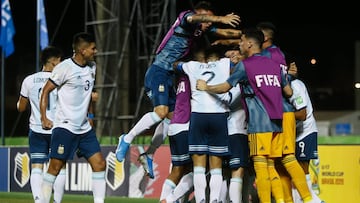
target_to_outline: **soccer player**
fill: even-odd
[[[282,163],[271,163],[272,167],[276,166],[276,169],[280,175],[280,179],[278,179],[271,177],[272,187],[274,198],[281,198],[276,196],[283,196],[284,200],[288,202],[292,200],[291,185],[291,181],[295,186],[301,195],[301,196],[304,201],[310,201],[312,198],[307,186],[304,172],[303,171],[295,156],[296,121],[293,105],[287,100],[289,99],[283,96],[283,109],[284,109],[282,125],[283,131],[280,137],[283,143],[283,154],[282,158],[276,161]],[[262,54],[269,57],[280,65],[282,71],[286,74],[288,69],[284,53],[280,48],[274,44],[275,33],[276,29],[274,25],[270,22],[261,22],[257,24],[257,28],[261,30],[264,34],[264,43],[262,44],[263,52]],[[283,187],[283,191],[279,189]],[[290,181],[288,174],[291,178]]]
[[[247,57],[234,66],[234,71],[231,75],[225,82],[212,85],[203,80],[197,80],[197,89],[213,93],[223,93],[228,91],[238,83],[240,83],[243,100],[248,123],[248,132],[250,155],[254,163],[254,167],[256,175],[256,180],[259,198],[261,202],[271,202],[271,187],[268,164],[277,157],[281,157],[282,153],[277,150],[278,144],[273,142],[279,135],[282,130],[281,125],[283,109],[282,108],[282,93],[288,96],[292,96],[292,90],[281,72],[277,63],[261,54],[262,49],[261,47],[264,40],[264,35],[259,29],[243,29],[241,39],[239,44],[240,48],[240,53]],[[275,169],[272,173],[276,173]]]
[[[176,102],[175,106],[174,115],[171,120],[168,133],[170,145],[172,165],[171,171],[166,180],[164,181],[160,198],[160,201],[165,203],[168,202],[174,202],[182,196],[193,185],[192,180],[192,171],[191,169],[192,165],[192,161],[190,156],[188,152],[188,137],[189,125],[191,110],[190,98],[191,98],[190,82],[188,78],[185,74],[180,74],[182,75],[177,76],[178,80]],[[188,180],[190,187],[182,187],[177,190],[185,188],[188,189],[182,194],[178,195],[174,194],[174,191],[176,186],[186,173],[189,173]]]
[[[162,203],[179,201],[179,199],[184,198],[184,196],[193,186],[192,160],[188,152],[188,135],[191,110],[191,90],[189,78],[185,73],[177,73],[177,93],[174,114],[170,124],[168,133],[172,157],[172,169],[166,181],[164,182],[160,199]],[[205,53],[203,49],[193,51],[193,60],[201,62],[205,62]]]
[[[44,48],[41,54],[41,58],[42,69],[41,71],[27,76],[22,82],[20,94],[17,104],[17,110],[20,112],[24,112],[30,104],[31,112],[29,120],[29,142],[31,165],[31,169],[30,184],[34,200],[35,203],[39,203],[41,195],[41,187],[43,172],[45,162],[48,162],[52,128],[47,130],[42,129],[40,117],[40,97],[43,86],[47,81],[56,65],[61,62],[62,53],[59,49],[51,46]],[[62,199],[65,187],[66,177],[66,172],[65,167],[63,167],[56,179],[54,185],[54,202],[60,203]],[[55,115],[57,95],[57,91],[53,91],[49,96],[49,103],[46,113],[49,118],[53,119]]]
[[[230,111],[228,119],[228,133],[230,141],[229,143],[231,155],[224,160],[224,164],[223,169],[225,173],[224,178],[222,193],[220,199],[223,202],[227,202],[226,197],[228,193],[230,203],[242,203],[243,185],[243,179],[245,171],[245,168],[249,167],[250,163],[249,154],[249,149],[247,133],[247,125],[245,112],[241,102],[241,93],[239,83],[235,87],[231,88],[228,94],[229,98],[228,102]],[[228,57],[234,65],[244,58],[244,56],[240,54],[238,46],[237,47],[233,47],[225,52],[225,57]]]
[[[223,178],[222,173],[222,162],[224,157],[230,155],[229,146],[229,140],[227,126],[227,119],[229,110],[228,106],[217,98],[223,95],[215,96],[206,92],[196,90],[196,80],[199,78],[206,80],[211,84],[216,84],[226,79],[230,73],[230,58],[223,58],[219,59],[220,53],[217,47],[210,47],[205,53],[207,63],[197,62],[199,61],[179,62],[176,67],[178,71],[184,72],[189,78],[191,86],[191,113],[189,131],[189,152],[193,161],[194,185],[194,190],[196,202],[206,202],[206,197],[205,193],[207,185],[206,174],[206,168],[208,163],[210,176],[209,187],[210,193],[209,202],[218,202],[220,195],[220,191]]]
[[[89,163],[92,169],[92,187],[94,203],[104,203],[106,187],[105,176],[106,163],[101,152],[101,148],[96,136],[95,131],[91,125],[87,116],[91,103],[92,92],[94,85],[96,69],[95,56],[97,52],[94,36],[88,33],[81,33],[74,34],[73,41],[73,56],[64,60],[55,67],[49,79],[46,83],[41,94],[40,105],[41,120],[43,129],[49,129],[53,128],[52,135],[50,158],[50,163],[47,172],[44,174],[42,186],[43,202],[48,203],[50,200],[52,187],[60,169],[63,167],[67,160],[71,160],[78,149],[81,154]],[[49,103],[48,95],[57,88],[58,96],[55,116],[53,120],[49,119],[46,114],[46,109]]]
[[[306,181],[311,194],[313,199],[317,203],[321,203],[323,202],[313,190],[312,185],[309,169],[310,160],[314,159],[318,159],[318,147],[317,142],[318,130],[316,125],[316,121],[313,114],[313,108],[312,103],[305,84],[301,80],[297,78],[297,69],[296,63],[293,59],[289,66],[289,74],[296,76],[291,82],[291,86],[293,90],[293,95],[289,99],[290,103],[295,107],[295,116],[297,121],[296,128],[296,147],[295,154],[298,161],[305,173],[306,177]],[[293,195],[294,203],[302,203],[301,198],[297,190],[294,187],[292,193]]]
[[[205,1],[200,1],[195,5],[194,10],[188,10],[181,13],[162,41],[156,53],[154,61],[145,74],[145,89],[147,94],[151,100],[153,105],[153,112],[146,113],[128,133],[119,137],[119,142],[116,151],[116,156],[118,161],[122,162],[124,159],[131,143],[135,137],[145,130],[165,119],[171,119],[174,109],[176,93],[173,83],[174,78],[173,63],[187,55],[194,40],[201,36],[206,31],[221,36],[238,36],[240,31],[229,29],[223,29],[211,27],[212,23],[220,23],[236,27],[240,22],[240,16],[231,13],[225,16],[215,16],[210,3]],[[146,161],[141,161],[142,164],[147,164],[143,169],[149,169],[148,173],[150,177],[154,177],[152,169],[152,154],[150,153],[141,155],[145,157]],[[159,133],[156,128],[155,135],[166,137],[167,133],[162,131],[168,127],[163,126],[163,129],[159,127]],[[160,125],[166,125],[170,122],[165,122]]]

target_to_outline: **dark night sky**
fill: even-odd
[[[354,92],[353,88],[354,78],[354,51],[355,41],[360,39],[359,23],[355,6],[342,1],[342,4],[313,5],[309,2],[303,1],[287,1],[281,4],[276,1],[264,1],[212,0],[219,14],[223,15],[230,12],[238,13],[243,21],[238,28],[252,26],[261,21],[271,21],[277,26],[278,30],[276,43],[284,50],[295,56],[300,70],[300,76],[308,86],[311,94],[315,110],[354,110]],[[16,122],[17,113],[15,109],[15,105],[19,94],[21,82],[25,75],[35,72],[36,14],[36,0],[21,1],[17,0],[10,0],[11,8],[16,31],[14,39],[15,45],[15,53],[7,58],[5,74],[6,78],[6,107],[11,110],[6,112],[5,134],[12,132],[12,123]],[[44,0],[45,5],[49,37],[52,44],[61,48],[68,57],[71,53],[71,42],[73,34],[84,30],[84,18],[85,0]],[[190,8],[191,0],[177,0],[178,10]],[[311,57],[315,57],[319,63],[315,66],[309,63]],[[22,115],[19,122],[27,124],[27,115]],[[65,14],[63,19],[60,23],[61,16]]]

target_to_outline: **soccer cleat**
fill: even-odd
[[[138,159],[139,163],[140,162],[148,176],[152,179],[154,179],[153,164],[153,160],[145,153],[141,153]]]
[[[124,136],[127,134],[124,134],[119,137],[119,141],[116,151],[115,150],[117,160],[120,162],[121,162],[125,159],[126,155],[127,152],[130,146],[130,143],[128,143],[124,141]]]

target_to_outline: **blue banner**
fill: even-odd
[[[12,17],[9,0],[2,0],[1,3],[1,13],[0,42],[0,46],[1,46],[5,56],[6,57],[10,56],[14,51],[15,50],[13,41],[13,37],[15,34],[15,30]]]
[[[49,43],[48,36],[47,24],[46,23],[45,10],[43,0],[38,0],[38,9],[37,20],[41,21],[40,22],[40,47],[42,51],[45,47],[47,47]]]
[[[9,176],[8,178],[9,170],[9,159],[8,151],[9,151],[7,147],[5,148],[0,147],[1,166],[0,169],[0,191],[4,192],[8,192],[9,186]]]

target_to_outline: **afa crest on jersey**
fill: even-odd
[[[162,84],[160,84],[158,88],[159,93],[160,92],[164,92],[165,90],[165,86]]]
[[[57,152],[59,154],[64,154],[64,146],[60,144],[58,147]]]

